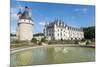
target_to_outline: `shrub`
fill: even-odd
[[[48,42],[48,44],[52,44],[52,42]]]
[[[80,40],[84,42],[86,40],[83,38],[84,39]]]
[[[39,42],[38,45],[42,45],[42,42]]]
[[[95,42],[95,38],[92,38],[91,41],[94,42]]]
[[[41,39],[41,42],[46,42],[46,40],[47,42],[46,37],[45,37]]]
[[[74,44],[78,44],[78,40],[75,40]]]
[[[10,43],[17,44],[23,42],[19,40],[14,40]]]
[[[37,39],[36,38],[32,38],[31,42],[36,43],[37,43]]]
[[[89,41],[86,41],[86,45],[90,44],[89,43]]]

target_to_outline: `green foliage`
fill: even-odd
[[[47,44],[78,44],[79,42],[79,40],[62,40],[64,41],[60,40],[52,40],[47,42],[49,43]]]
[[[42,42],[39,42],[38,45],[42,45]]]
[[[11,46],[9,47],[13,48],[22,47],[27,47],[35,45],[29,41],[25,40],[26,41],[15,40],[11,42]]]
[[[95,27],[93,25],[92,27],[84,28],[83,27],[84,35],[85,39],[91,39],[95,38]]]
[[[58,44],[58,41],[54,40],[52,40],[47,43],[49,44]]]
[[[35,45],[33,43],[23,42],[25,43],[21,43],[11,44],[11,46],[9,47],[14,48],[25,47],[30,47]]]
[[[16,34],[10,33],[10,36],[16,36]]]
[[[90,41],[92,40],[87,40],[86,42],[87,46],[88,44],[91,45],[92,43],[92,46],[94,42]]]
[[[78,44],[79,43],[78,40],[75,40],[74,44]]]
[[[14,44],[23,43],[23,41],[17,40],[12,40],[14,41],[10,42]]]
[[[46,37],[45,37],[41,39],[41,42],[46,42],[46,40],[47,42]]]
[[[90,44],[89,43],[89,41],[86,41],[86,45]]]
[[[52,44],[53,43],[49,41],[48,44]]]
[[[83,42],[87,40],[83,39],[81,41]]]
[[[42,33],[38,33],[36,34],[32,35],[34,36],[44,36],[44,34]]]
[[[37,39],[36,38],[32,38],[31,42],[36,43],[37,43]]]
[[[92,42],[96,42],[95,41],[94,37],[93,39],[91,39]]]

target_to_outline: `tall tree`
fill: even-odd
[[[95,26],[90,26],[92,27],[83,28],[84,33],[84,37],[87,39],[91,39],[95,38]]]

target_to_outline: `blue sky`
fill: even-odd
[[[45,22],[49,23],[48,22],[55,20],[55,18],[61,19],[63,20],[65,24],[76,27],[83,27],[94,26],[95,24],[95,6],[91,5],[79,5],[69,4],[65,4],[49,3],[45,3],[41,2],[43,3],[37,2],[28,2],[18,1],[12,0],[11,3],[11,32],[16,32],[17,16],[17,14],[19,10],[20,9],[24,10],[22,9],[26,6],[33,8],[32,9],[32,17],[34,25],[33,31],[36,33],[37,32],[42,32],[43,26],[45,23]]]

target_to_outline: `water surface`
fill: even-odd
[[[11,67],[14,67],[27,65],[30,66],[28,65],[32,65],[47,64],[52,64],[65,63],[69,63],[84,62],[88,62],[95,61],[95,48],[78,47],[41,47],[43,48],[39,47],[38,48],[34,48],[29,50],[17,52],[18,53],[11,54]]]

